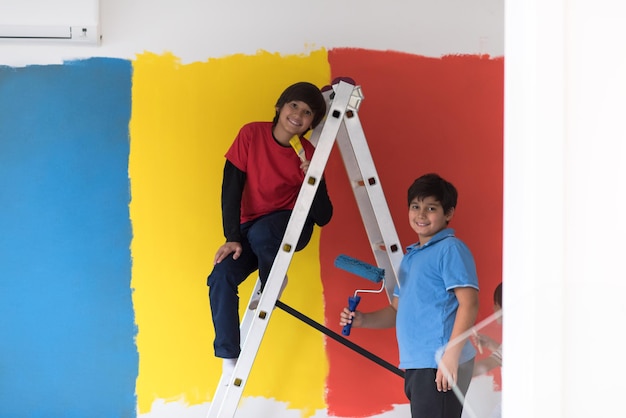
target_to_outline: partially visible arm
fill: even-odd
[[[453,290],[459,303],[450,339],[451,342],[473,327],[477,316],[479,304],[478,293],[476,289],[469,287],[460,287]],[[464,345],[462,341],[453,345],[448,344],[442,357],[437,373],[436,381],[438,390],[443,391],[451,389],[457,379],[458,365],[461,352]]]
[[[486,373],[493,369],[502,366],[501,358],[492,354],[488,357],[478,361],[474,367],[473,376],[478,376]]]
[[[319,226],[323,226],[329,223],[333,214],[333,207],[329,197],[324,176],[322,175],[308,215],[308,219]],[[305,178],[313,156],[315,148],[312,145],[308,140],[303,140],[302,144],[306,151],[306,156],[302,161],[300,168],[305,174]]]
[[[309,217],[316,225],[323,226],[330,222],[333,212],[333,207],[328,194],[325,179],[322,178],[319,185],[311,206],[309,214]]]
[[[219,263],[232,253],[235,260],[242,252],[240,226],[241,201],[247,174],[240,170],[227,160],[224,167],[224,173],[222,187],[222,218],[224,234],[226,241],[217,251],[214,258],[214,264]]]
[[[229,161],[226,160],[223,173],[222,193],[221,197],[222,203],[222,216],[224,235],[227,242],[241,242],[240,225],[241,201],[246,178],[246,173],[240,170]]]
[[[501,344],[490,337],[486,335],[482,334],[477,334],[472,337],[472,341],[478,346],[485,348],[493,352],[499,348]]]

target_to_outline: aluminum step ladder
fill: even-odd
[[[234,417],[245,385],[280,292],[281,286],[295,251],[296,246],[333,147],[337,142],[360,212],[377,265],[385,271],[385,290],[390,301],[397,281],[397,275],[403,253],[358,115],[358,110],[363,98],[360,86],[356,86],[353,80],[346,78],[337,78],[331,88],[323,92],[328,110],[325,120],[313,131],[310,140],[316,149],[287,226],[280,248],[270,272],[256,310],[246,309],[240,328],[242,349],[232,375],[221,377],[206,418],[225,418]],[[257,280],[253,295],[261,288],[260,280]]]

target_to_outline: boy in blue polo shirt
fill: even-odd
[[[454,230],[447,227],[454,214],[457,202],[457,190],[453,185],[436,174],[427,174],[417,179],[408,190],[408,216],[411,227],[418,235],[420,241],[409,246],[402,260],[398,276],[399,284],[396,288],[390,305],[380,310],[366,313],[344,309],[340,316],[340,326],[351,323],[353,328],[389,328],[395,325],[400,357],[400,368],[405,369],[405,392],[410,402],[412,418],[461,418],[463,405],[455,391],[465,396],[473,374],[475,351],[469,339],[461,344],[446,346],[448,342],[464,334],[474,325],[478,311],[478,283],[474,259],[467,246],[454,235]]]

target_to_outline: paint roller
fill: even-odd
[[[355,311],[359,303],[361,298],[357,293],[380,293],[384,288],[384,280],[385,270],[349,256],[341,254],[335,259],[334,266],[376,283],[382,282],[381,288],[376,290],[364,289],[357,289],[354,294],[354,295],[348,298],[348,307],[351,312]],[[342,335],[346,336],[350,336],[351,323],[345,325],[342,330]]]

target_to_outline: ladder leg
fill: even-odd
[[[337,139],[337,143],[341,153],[353,190],[377,265],[385,270],[385,286],[389,300],[392,299],[393,291],[397,282],[397,274],[403,256],[403,252],[382,188],[357,112],[352,112],[345,117]]]

